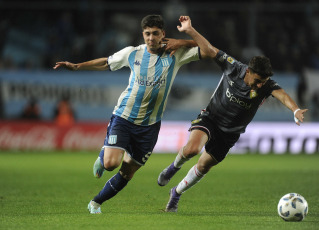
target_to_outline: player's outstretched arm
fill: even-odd
[[[211,45],[207,39],[205,38],[193,28],[191,24],[191,20],[189,16],[181,16],[179,19],[181,26],[177,26],[177,28],[180,32],[184,32],[189,35],[190,35],[200,48],[202,58],[215,58],[219,50],[215,47]]]
[[[75,71],[76,70],[105,70],[109,69],[109,67],[107,63],[107,58],[98,58],[100,59],[96,59],[89,61],[85,62],[76,64],[65,61],[59,62],[57,62],[53,69],[57,69],[62,67],[67,69]]]
[[[279,90],[274,90],[272,93],[272,95],[280,101],[288,108],[294,113],[294,119],[296,124],[300,126],[300,122],[303,122],[304,118],[304,114],[309,110],[307,109],[300,109],[293,99],[282,89],[277,89]]]

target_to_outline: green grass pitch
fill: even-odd
[[[104,185],[107,180],[118,171],[106,172],[101,179],[94,178],[92,172],[92,166],[97,156],[97,152],[27,152],[11,152],[1,151],[0,156],[0,229],[110,229],[163,230],[178,229],[185,230],[189,229],[248,230],[252,229],[265,230],[282,230],[287,229],[296,230],[319,229],[319,154],[309,155],[302,154],[298,155],[259,155],[255,154],[239,155],[229,155],[222,163],[211,170],[196,186],[184,193],[180,200],[178,213],[166,213],[162,211],[165,207],[169,197],[168,193],[170,188],[176,185],[185,175],[198,158],[194,158],[185,164],[167,186],[161,187],[157,185],[157,177],[163,168],[173,161],[175,154],[153,154],[145,166],[138,171],[129,185],[115,197],[102,205],[102,215],[90,215],[86,209],[88,203]],[[277,214],[277,204],[282,195],[291,192],[297,192],[305,197],[309,205],[309,214],[303,222],[285,222]]]

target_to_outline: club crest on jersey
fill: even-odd
[[[116,144],[117,142],[117,135],[110,135],[108,139],[108,144]]]
[[[257,97],[258,95],[256,91],[255,90],[251,90],[250,93],[250,97],[251,99]]]
[[[169,61],[167,57],[163,58],[161,58],[161,60],[163,67],[165,67],[169,66]]]

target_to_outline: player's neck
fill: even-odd
[[[159,54],[161,49],[151,50],[147,47],[147,51],[151,54]]]

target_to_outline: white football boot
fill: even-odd
[[[92,200],[91,200],[88,205],[88,209],[91,214],[99,214],[103,213],[101,211],[100,205],[101,207],[101,205],[97,203]]]

